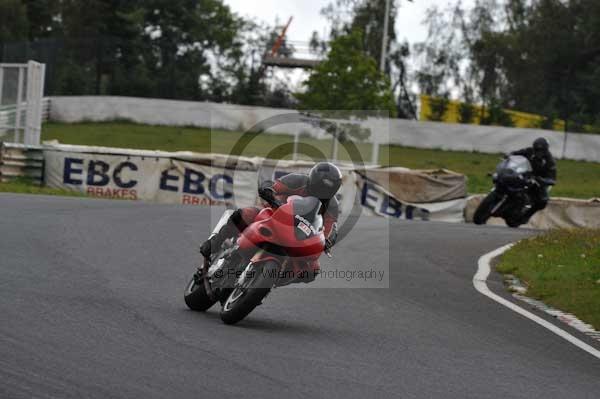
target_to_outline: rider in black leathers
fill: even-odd
[[[537,211],[545,208],[549,199],[549,187],[555,184],[557,172],[556,167],[556,163],[552,155],[549,150],[549,142],[544,138],[538,138],[533,142],[533,146],[509,153],[512,155],[520,155],[525,157],[530,161],[533,171],[535,184],[531,188],[530,192],[532,196],[533,204],[532,208],[527,216],[530,217]]]

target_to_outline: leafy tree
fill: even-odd
[[[511,116],[505,111],[501,104],[493,102],[487,110],[487,111],[481,119],[480,122],[481,125],[495,125],[509,127],[514,127],[514,122]]]
[[[380,63],[384,28],[385,6],[386,0],[368,0],[363,2],[359,2],[354,9],[354,14],[351,23],[347,25],[347,30],[352,31],[359,30],[363,32],[363,46],[365,53],[377,61],[377,67],[381,68]],[[390,8],[388,24],[389,32],[386,53],[389,54],[391,49],[392,44],[396,41],[396,36],[394,28],[397,10],[396,9],[396,2],[390,0]],[[389,73],[389,58],[388,58],[384,69]]]
[[[11,60],[23,61],[25,57],[33,57],[47,63],[49,72],[48,87],[53,94],[118,94],[189,99],[205,99],[230,100],[231,88],[235,81],[231,76],[232,65],[241,62],[242,54],[239,33],[243,21],[232,13],[221,0],[90,0],[85,2],[77,0],[0,0],[0,18],[8,17],[7,22],[0,23],[0,33],[10,29],[10,35],[4,33],[0,39],[13,41],[28,38],[32,43],[16,46],[11,44]],[[208,82],[200,83],[199,76],[208,76]]]
[[[56,17],[60,14],[60,0],[22,0],[21,2],[26,6],[29,29],[28,35],[30,40],[33,41],[53,36],[59,34],[62,26],[59,18]]]
[[[210,61],[211,57],[218,66],[231,54],[238,52],[240,44],[236,40],[241,21],[232,15],[228,6],[217,0],[149,0],[143,2],[143,24],[142,28],[143,56],[146,64],[156,83],[153,95],[170,98],[202,99],[202,94],[199,90],[198,77],[205,74],[212,80],[213,76]]]
[[[429,115],[427,115],[427,119],[431,121],[444,121],[444,116],[447,111],[449,103],[449,99],[446,97],[431,97],[429,104],[431,109]]]
[[[392,82],[392,91],[396,96],[396,114],[402,118],[416,118],[416,111],[414,105],[414,96],[408,92],[408,74],[407,61],[410,55],[410,48],[407,42],[398,43],[396,33],[394,29],[399,3],[395,1],[390,1],[390,8],[388,18],[388,37],[386,51],[387,56],[384,62],[384,70]],[[366,0],[355,4],[352,21],[348,24],[347,29],[352,30],[360,30],[364,33],[363,44],[365,53],[373,57],[377,61],[377,65],[380,70],[381,56],[384,27],[386,0]]]
[[[326,60],[318,65],[305,83],[306,92],[296,94],[301,109],[324,110],[386,110],[394,117],[396,110],[388,79],[378,71],[376,61],[363,53],[363,34],[359,31],[355,31],[349,34],[340,36],[331,42],[331,49]]]
[[[428,26],[428,36],[426,42],[415,44],[414,49],[419,66],[415,74],[415,79],[420,88],[421,93],[434,98],[449,98],[453,89],[473,92],[467,87],[468,83],[461,73],[461,62],[466,57],[464,45],[456,31],[460,28],[460,23],[462,16],[462,10],[458,8],[444,12],[440,11],[437,7],[432,7],[427,13],[425,21]]]
[[[482,103],[489,110],[487,118],[483,118],[482,123],[511,124],[511,120],[497,111],[505,107],[543,115],[547,127],[557,118],[570,120],[568,129],[589,130],[600,121],[600,1],[591,0],[477,0],[471,10],[464,9],[460,3],[444,13],[438,12],[437,19],[428,21],[430,31],[438,32],[421,45],[422,54],[434,54],[429,61],[438,59],[438,63],[423,63],[418,74],[420,84],[426,91],[442,93],[452,90],[464,101]],[[432,73],[432,64],[438,69]],[[449,78],[455,80],[448,85]]]
[[[238,34],[238,40],[240,44],[238,51],[230,55],[219,67],[219,79],[205,85],[214,87],[221,82],[226,84],[218,91],[222,97],[221,101],[226,101],[239,104],[289,108],[294,106],[294,101],[284,76],[275,73],[262,64],[262,56],[271,49],[280,31],[280,29],[246,20],[242,22]],[[278,56],[292,56],[294,48],[284,41],[278,52]]]
[[[0,0],[0,44],[1,44],[11,41],[16,41],[24,39],[27,37],[28,23],[25,5],[18,0]]]
[[[377,68],[380,69],[382,42],[384,31],[385,4],[387,0],[334,0],[329,5],[322,9],[321,13],[330,21],[332,27],[329,35],[333,38],[350,33],[354,31],[363,31],[362,44],[362,51],[376,61]],[[388,28],[388,37],[384,70],[392,82],[392,92],[396,97],[396,115],[402,118],[416,118],[416,111],[414,105],[415,97],[407,90],[409,75],[407,66],[410,53],[410,48],[407,42],[398,43],[394,27],[397,13],[398,1],[390,1]],[[327,46],[314,31],[310,44],[313,52],[323,54]]]
[[[472,103],[461,102],[458,111],[459,117],[458,119],[459,123],[467,124],[471,124],[475,118],[475,114],[476,110]]]

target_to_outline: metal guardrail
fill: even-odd
[[[0,182],[6,182],[16,178],[23,177],[30,178],[40,185],[43,183],[44,161],[43,147],[39,146],[26,145],[13,143],[0,143]]]

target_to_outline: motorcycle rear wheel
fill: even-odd
[[[279,269],[279,264],[273,261],[268,261],[255,269],[255,274],[246,286],[242,286],[236,285],[224,303],[221,310],[220,317],[225,324],[234,324],[242,320],[260,304],[264,298],[270,291],[274,284],[278,269]]]
[[[198,311],[205,311],[207,310],[216,303],[216,300],[212,300],[208,295],[205,288],[203,280],[195,276],[194,275],[186,287],[184,298],[186,304],[191,310]]]
[[[474,224],[481,225],[485,224],[492,215],[492,211],[496,204],[497,200],[497,196],[495,192],[491,192],[484,198],[477,208],[474,214],[473,219]]]

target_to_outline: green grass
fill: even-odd
[[[42,134],[42,140],[51,140],[55,139],[62,143],[71,144],[152,150],[208,152],[229,154],[242,137],[244,133],[239,132],[219,130],[211,130],[207,128],[160,126],[144,125],[127,122],[103,122],[101,123],[79,123],[75,124],[47,123],[43,125]],[[279,159],[290,153],[292,140],[291,136],[283,134],[260,135],[243,149],[243,156],[260,156]],[[328,157],[331,153],[331,140],[319,140],[302,137],[301,142],[304,146],[305,152],[318,158]],[[370,159],[370,145],[358,145],[362,157],[367,161]],[[338,155],[340,159],[349,159],[348,155],[341,147]]]
[[[78,192],[52,188],[42,187],[34,183],[32,180],[24,178],[20,178],[8,182],[0,183],[0,192],[31,194],[57,195],[62,196],[84,196],[83,194]]]
[[[468,193],[484,193],[490,191],[492,184],[488,174],[494,171],[497,164],[500,160],[501,154],[487,154],[472,152],[463,152],[420,149],[392,146],[390,150],[389,163],[417,169],[445,168],[468,175]],[[552,190],[552,196],[579,198],[589,198],[600,197],[600,163],[565,160],[557,160],[558,177],[557,184]],[[386,164],[385,156],[381,156],[381,163]]]
[[[106,123],[82,123],[72,124],[48,123],[43,126],[42,140],[58,139],[61,143],[155,150],[229,153],[242,136],[241,132],[215,131],[211,134],[210,129],[143,125],[126,122],[108,122]],[[468,175],[468,189],[470,193],[485,193],[491,188],[491,179],[487,174],[493,171],[501,155],[467,152],[432,150],[392,146],[382,146],[380,153],[380,163],[384,165],[394,165],[420,169],[430,169],[445,168]],[[553,196],[584,198],[600,197],[600,163],[560,160],[558,164],[558,184],[552,191]],[[281,158],[289,151],[290,135],[260,135],[244,149],[244,156],[267,156],[271,158]],[[302,143],[312,149],[316,158],[323,154],[329,156],[331,152],[331,140],[318,140],[303,138]],[[371,150],[369,145],[363,144],[357,146],[364,160],[369,162]],[[344,148],[339,148],[339,159],[350,159]]]
[[[600,329],[600,230],[582,229],[574,230],[555,230],[539,236],[521,241],[503,255],[497,268],[499,272],[513,274],[529,285],[527,295],[541,300],[547,304],[563,311],[573,313],[582,320],[593,325],[596,329]]]

